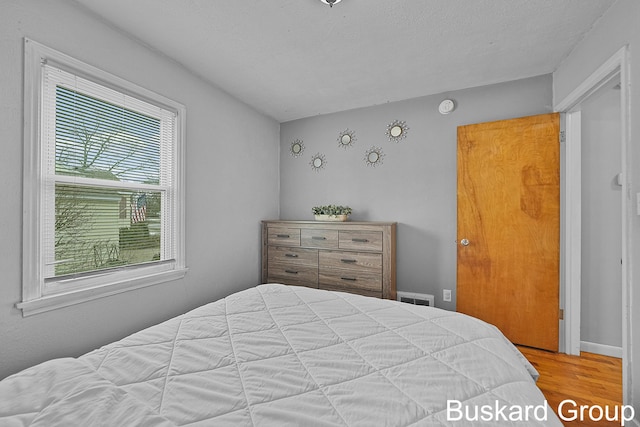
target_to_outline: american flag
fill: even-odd
[[[140,222],[145,221],[146,217],[146,194],[142,194],[137,197],[135,201],[132,200],[131,207],[131,223],[134,224]],[[131,197],[135,199],[135,195]]]

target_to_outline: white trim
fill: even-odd
[[[631,401],[631,350],[630,346],[632,329],[631,285],[630,281],[633,267],[633,255],[629,232],[631,228],[632,208],[629,177],[630,163],[630,158],[628,154],[630,150],[630,92],[628,47],[624,46],[620,49],[565,98],[559,102],[555,103],[554,110],[561,112],[569,112],[580,109],[580,103],[616,76],[620,75],[621,93],[621,155],[622,177],[622,255],[623,262],[622,275],[622,370],[623,400],[626,405]],[[565,310],[575,312],[581,301],[574,296],[579,290],[580,284],[573,272],[567,267],[565,280],[566,304]],[[566,343],[566,348],[574,348],[580,333],[579,316],[577,321],[567,322],[566,327],[572,329],[565,335]],[[566,223],[567,233],[572,233],[570,238],[575,239],[576,228],[573,223],[577,216],[566,216]],[[567,183],[565,190],[567,194],[580,193],[579,180],[575,188],[576,182]],[[576,165],[570,165],[581,160],[566,155],[567,170],[574,170]],[[566,260],[571,260],[570,247],[568,243],[562,256]],[[575,129],[572,135],[568,127],[567,132],[567,142],[575,138]],[[566,207],[575,212],[575,207]]]
[[[555,104],[554,110],[558,112],[568,112],[575,107],[609,81],[612,77],[620,72],[621,65],[626,62],[627,48],[626,46],[619,50],[584,81],[575,89],[561,101]]]
[[[562,281],[564,285],[565,295],[565,322],[564,326],[565,340],[564,347],[567,354],[580,356],[581,289],[581,165],[581,111],[565,114],[566,126],[566,143],[564,191],[565,205],[564,226],[565,250],[564,254],[565,276]]]
[[[185,167],[186,149],[186,107],[179,103],[176,113],[176,117],[175,130],[178,142],[175,147],[174,159],[175,165],[175,179],[174,188],[177,193],[173,195],[175,200],[173,214],[176,219],[175,223],[177,228],[176,233],[178,239],[174,243],[177,269],[186,269],[186,245],[185,241],[186,231],[186,201],[185,197],[186,187],[186,171]]]
[[[623,54],[620,59],[621,101],[621,153],[622,161],[621,182],[623,195],[622,200],[622,257],[623,261],[622,276],[622,332],[623,364],[622,368],[623,396],[623,402],[628,405],[631,401],[631,374],[632,370],[631,345],[631,337],[633,321],[632,317],[631,280],[633,265],[633,256],[630,236],[633,214],[633,205],[631,201],[631,184],[629,178],[631,167],[630,145],[631,141],[631,119],[630,114],[631,110],[630,97],[630,68],[628,49],[625,45]]]
[[[43,273],[38,271],[42,263],[39,249],[42,233],[39,219],[40,203],[41,159],[40,150],[31,148],[37,146],[41,130],[41,126],[39,102],[42,88],[41,73],[36,65],[43,60],[38,49],[38,45],[25,38],[24,85],[24,139],[23,154],[24,160],[23,183],[23,268],[22,272],[23,288],[22,301],[32,300],[41,297],[41,289],[37,285]]]
[[[81,303],[129,291],[180,279],[186,275],[188,269],[177,269],[166,272],[123,280],[111,283],[108,285],[74,291],[62,294],[56,294],[49,296],[45,296],[34,300],[17,303],[16,307],[22,310],[24,317],[33,315]]]
[[[602,344],[583,341],[581,341],[580,344],[581,351],[593,353],[618,358],[622,358],[623,352],[622,347],[619,347]]]
[[[31,40],[25,38],[24,83],[24,159],[23,216],[23,300],[15,305],[26,316],[126,291],[182,278],[186,274],[185,247],[185,175],[184,160],[185,150],[186,108],[181,104]],[[45,268],[43,260],[43,223],[42,216],[44,163],[41,139],[42,128],[41,105],[43,94],[43,66],[47,63],[53,63],[84,78],[151,104],[150,108],[159,108],[175,114],[174,134],[176,141],[173,145],[173,188],[140,184],[118,183],[111,181],[99,183],[109,187],[151,189],[171,192],[175,200],[171,211],[167,212],[173,220],[170,227],[176,233],[171,233],[172,243],[175,251],[173,263],[150,267],[144,266],[123,271],[100,273],[91,278],[76,279],[69,287],[60,289],[45,283]],[[88,184],[92,182],[79,177],[62,177],[63,182],[69,181],[79,184]]]

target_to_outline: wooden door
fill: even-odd
[[[560,223],[559,174],[560,156],[559,143],[560,121],[559,113],[548,114],[458,127],[458,179],[457,196],[458,210],[457,231],[458,235],[457,258],[457,310],[494,324],[514,343],[554,351],[558,351],[559,309],[559,229]]]

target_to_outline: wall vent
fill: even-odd
[[[429,294],[407,292],[397,291],[397,300],[401,302],[408,303],[416,305],[420,305],[434,307],[435,305],[435,300],[433,295]]]

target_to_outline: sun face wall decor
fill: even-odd
[[[399,142],[406,137],[406,135],[409,129],[405,121],[396,120],[387,126],[387,130],[386,133],[390,141],[395,142]]]
[[[381,148],[377,147],[372,147],[366,151],[364,158],[365,163],[369,166],[375,167],[383,163],[384,154]]]
[[[311,157],[310,165],[315,172],[318,172],[325,167],[326,163],[326,157],[322,154],[318,153]]]
[[[304,145],[302,140],[296,139],[291,143],[290,148],[290,153],[293,157],[297,157],[301,156],[304,151]]]
[[[351,147],[354,143],[356,141],[355,132],[348,129],[346,129],[346,130],[340,133],[337,140],[339,146],[346,149],[346,148]]]

